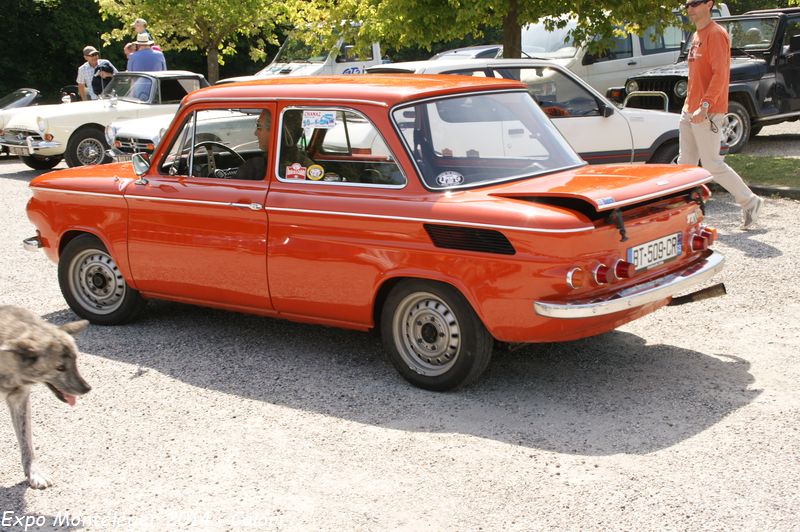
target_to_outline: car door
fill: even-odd
[[[800,46],[800,17],[795,17],[787,20],[780,56],[777,62],[778,79],[783,78],[784,87],[782,91],[782,98],[785,100],[780,107],[781,112],[788,112],[793,113],[800,112]],[[795,37],[795,48],[792,47],[792,37]]]
[[[528,90],[572,147],[588,163],[631,162],[633,157],[633,141],[627,120],[616,110],[574,77],[555,67],[535,66],[537,67],[506,67],[492,69],[493,74],[497,77],[520,80],[528,85]],[[608,107],[612,113],[607,117],[603,107]]]
[[[184,113],[182,122],[164,142],[165,148],[143,178],[127,185],[125,193],[129,208],[128,248],[132,274],[137,287],[142,292],[195,303],[210,302],[217,305],[256,310],[271,309],[267,278],[266,243],[268,220],[264,207],[269,183],[267,178],[271,147],[259,134],[272,138],[271,129],[259,128],[274,115],[274,104],[260,104],[249,106],[208,106]]]

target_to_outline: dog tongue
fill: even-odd
[[[72,395],[64,394],[63,395],[67,403],[72,407],[74,407],[76,403],[76,397]]]

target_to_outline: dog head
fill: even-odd
[[[4,352],[16,361],[15,375],[22,385],[30,385],[43,382],[60,400],[74,407],[77,396],[90,392],[91,388],[81,376],[78,371],[76,362],[78,350],[73,336],[87,327],[89,321],[81,320],[58,327],[44,322],[39,327],[35,326],[30,327],[19,337],[8,339],[0,345],[0,352]]]

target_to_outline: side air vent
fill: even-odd
[[[507,255],[515,255],[515,250],[506,237],[498,231],[492,230],[453,226],[424,224],[425,229],[436,247]]]

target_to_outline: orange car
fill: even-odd
[[[488,365],[495,342],[520,343],[572,340],[606,332],[670,303],[675,295],[709,279],[722,268],[724,257],[710,249],[717,231],[702,224],[709,174],[701,168],[675,165],[588,166],[573,151],[518,81],[451,76],[373,76],[287,78],[212,87],[188,94],[151,159],[137,154],[132,162],[70,169],[41,175],[32,181],[28,214],[38,233],[24,243],[58,263],[59,282],[68,305],[79,315],[99,325],[131,321],[150,297],[365,331],[379,326],[390,360],[410,383],[431,390],[449,390],[476,380]]]

